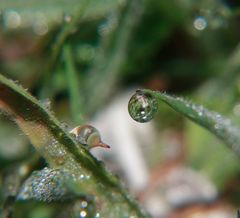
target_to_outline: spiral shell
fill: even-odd
[[[83,126],[78,126],[71,130],[70,133],[71,134],[75,137],[77,141],[83,145],[87,146],[90,149],[96,147],[110,148],[110,146],[102,142],[100,134],[98,130],[94,127],[90,125],[81,125]]]

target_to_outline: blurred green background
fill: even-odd
[[[71,126],[88,122],[123,92],[133,88],[143,87],[183,96],[210,109],[221,113],[232,119],[236,124],[240,125],[240,27],[240,2],[235,0],[202,0],[198,1],[188,0],[159,1],[155,0],[53,0],[49,1],[25,0],[0,0],[0,72],[11,79],[16,80],[54,112],[59,119]],[[165,165],[179,163],[205,175],[212,181],[219,193],[217,198],[208,204],[207,210],[218,208],[234,211],[240,203],[240,172],[239,161],[233,152],[205,130],[186,120],[164,105],[153,122],[157,133],[157,140],[145,157],[150,174]],[[0,167],[1,201],[3,201],[6,190],[6,181],[12,171],[36,154],[30,144],[13,123],[0,116]],[[56,212],[57,205],[28,204],[18,203],[15,210],[23,213],[15,213],[14,217],[57,217]],[[181,149],[173,159],[169,158],[165,151],[175,136]],[[182,207],[172,208],[165,216],[156,215],[155,217],[181,217]],[[38,158],[33,169],[38,169],[45,165],[44,161]],[[190,211],[197,206],[191,203],[183,206]],[[206,210],[204,204],[196,208],[202,213]],[[193,213],[189,212],[182,217],[194,217]],[[136,196],[145,195],[137,192]]]

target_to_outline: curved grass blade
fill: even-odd
[[[158,101],[161,101],[167,104],[176,111],[183,115],[204,128],[211,132],[221,140],[227,145],[240,157],[240,128],[236,126],[228,119],[224,117],[218,113],[208,110],[202,106],[194,104],[180,97],[176,97],[163,93],[155,91],[148,90],[144,90],[144,92],[148,93],[153,96],[157,98]]]
[[[129,195],[116,178],[111,174],[105,170],[104,166],[91,155],[84,147],[77,144],[61,126],[60,122],[32,96],[25,90],[14,82],[6,78],[0,74],[0,110],[9,115],[18,125],[21,129],[28,137],[36,149],[47,161],[52,168],[58,169],[62,169],[69,172],[74,175],[74,179],[80,184],[87,194],[91,194],[96,197],[96,201],[100,202],[102,215],[103,214],[108,218],[108,207],[122,211],[128,216],[132,215],[139,217],[148,217],[147,215],[133,199]]]

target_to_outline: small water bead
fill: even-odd
[[[7,10],[4,14],[3,21],[4,19],[4,25],[8,28],[13,29],[19,27],[21,24],[21,18],[20,14],[13,10]]]
[[[51,143],[48,143],[44,148],[48,153],[55,161],[56,163],[60,165],[64,164],[64,163],[66,159],[66,151],[64,149],[55,138],[52,138],[51,141]]]
[[[83,210],[80,211],[80,216],[78,217],[82,218],[87,217],[88,213],[87,215],[87,211]]]
[[[87,217],[91,218],[95,217],[96,213],[95,208],[95,204],[93,198],[89,196],[88,196],[83,197],[80,201],[76,201],[74,205],[73,206],[73,217],[79,218],[83,218]]]
[[[81,208],[86,208],[88,206],[88,202],[84,200],[80,202],[82,203],[80,204],[81,206]]]
[[[156,98],[151,95],[140,90],[137,90],[135,94],[133,95],[129,101],[128,106],[128,110],[131,117],[136,121],[142,123],[148,122],[148,121],[152,120],[158,109],[158,104]]]
[[[208,23],[205,17],[201,16],[197,16],[199,17],[196,17],[193,23],[194,28],[200,31],[204,30],[204,29],[207,27]]]

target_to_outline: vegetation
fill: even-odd
[[[221,209],[229,214],[235,214],[240,201],[239,185],[240,125],[239,81],[240,58],[239,35],[239,4],[232,1],[173,1],[171,4],[165,1],[124,0],[44,1],[25,0],[15,1],[10,0],[0,2],[0,111],[4,116],[0,116],[0,187],[1,217],[27,217],[31,218],[44,217],[88,217],[93,218],[104,217],[115,218],[132,217],[193,217],[194,206],[201,204],[200,215],[207,217],[207,212]],[[153,121],[156,139],[151,146],[149,138],[148,152],[142,149],[150,178],[147,185],[140,191],[131,190],[121,168],[115,171],[107,169],[104,162],[99,160],[92,151],[89,138],[82,140],[70,132],[71,127],[87,124],[112,105],[115,99],[120,99],[121,93],[138,86],[142,88],[123,100],[127,103],[131,97],[128,108],[131,116],[147,129],[143,122]],[[165,178],[172,173],[170,166],[178,170],[179,164],[183,169],[187,168],[208,179],[217,191],[217,195],[211,198],[210,202],[201,198],[175,205],[161,195],[161,185]],[[176,149],[178,154],[171,160],[165,149],[170,146],[172,138],[176,138],[183,152]],[[169,201],[163,213],[152,206],[152,195]],[[94,135],[91,139],[94,144],[99,132],[93,127]],[[116,123],[108,128],[118,130],[118,117],[115,117]],[[128,143],[127,138],[122,138],[120,143]],[[105,155],[110,151],[101,147]],[[19,132],[15,122],[23,134]],[[116,161],[109,164],[115,166]],[[183,208],[191,211],[186,213]],[[170,132],[170,138],[165,132]],[[180,116],[169,108],[174,109]]]

